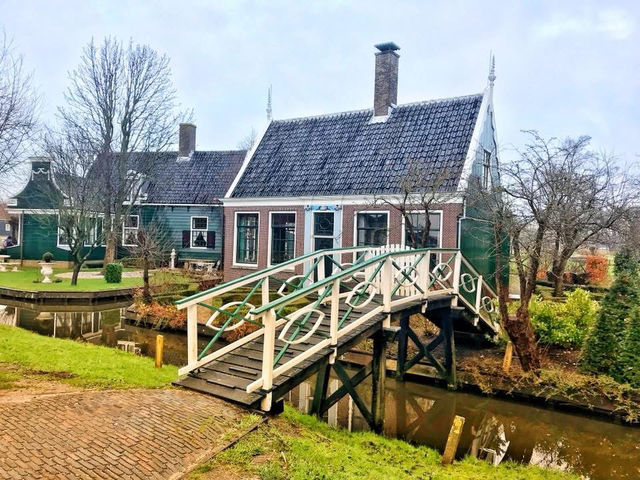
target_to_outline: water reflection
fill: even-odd
[[[455,414],[466,418],[457,454],[458,459],[470,454],[494,464],[507,460],[574,472],[588,479],[640,479],[640,429],[613,424],[594,419],[534,407],[521,404],[448,391],[439,388],[388,379],[386,386],[384,435],[405,439],[412,443],[430,446],[442,451]],[[342,426],[352,431],[368,430],[368,425],[348,395],[330,409],[325,418],[329,424]],[[288,400],[304,412],[309,411],[315,383],[312,379],[288,394]],[[370,402],[370,384],[363,383],[357,387],[358,394]],[[339,381],[332,378],[330,386],[334,390],[339,387]]]
[[[72,339],[89,343],[125,349],[124,346],[128,346],[130,351],[151,357],[155,355],[156,335],[160,334],[164,335],[164,363],[182,365],[186,363],[186,335],[178,332],[163,332],[137,325],[126,319],[124,314],[130,302],[111,303],[91,306],[43,305],[24,302],[12,302],[0,306],[0,324],[20,327],[46,336]],[[207,343],[208,339],[202,336],[199,340],[200,349]]]

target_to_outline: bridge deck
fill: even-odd
[[[259,391],[247,394],[246,387],[260,377],[262,372],[263,336],[259,339],[249,342],[227,354],[200,367],[174,382],[174,384],[236,403],[251,408],[257,408],[266,393]],[[331,354],[333,349],[327,347],[305,360],[289,371],[274,380],[273,396],[277,399],[315,373]],[[383,321],[387,315],[380,313],[340,338],[337,351],[339,356],[383,328]],[[323,340],[329,335],[329,325],[324,321],[313,336],[303,343],[290,345],[282,360],[288,360]],[[451,306],[452,295],[444,294],[431,297],[427,304],[427,311]],[[392,314],[403,313],[416,313],[421,311],[423,301],[417,300],[411,303],[407,303],[392,309]],[[362,309],[361,314],[369,312],[378,306],[373,302]],[[285,343],[276,339],[276,353]],[[329,307],[325,306],[318,309],[329,315]],[[345,311],[347,305],[340,305],[341,311]],[[283,327],[277,329],[277,336]],[[350,323],[349,318],[344,326]]]

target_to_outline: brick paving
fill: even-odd
[[[174,478],[208,452],[229,440],[223,436],[232,428],[244,413],[239,408],[211,397],[176,389],[154,390],[88,391],[42,397],[25,402],[0,404],[0,479],[159,479]]]

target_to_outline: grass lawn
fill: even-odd
[[[53,377],[67,383],[82,387],[127,388],[137,387],[154,388],[168,386],[172,380],[177,379],[177,366],[165,365],[160,369],[155,369],[153,359],[133,355],[113,348],[81,343],[75,341],[45,337],[19,328],[0,325],[0,367],[4,364],[16,366],[26,371],[51,372]],[[17,374],[8,371],[0,372],[0,389],[3,383],[7,389]]]
[[[33,267],[24,267],[18,272],[0,272],[0,286],[10,288],[22,290],[33,291],[95,291],[137,287],[142,285],[142,278],[122,278],[121,283],[107,283],[104,278],[94,279],[87,279],[79,278],[77,286],[71,286],[70,279],[66,278],[61,279],[54,276],[50,277],[61,281],[54,283],[44,284],[35,281],[42,279],[39,268]],[[180,283],[192,281],[179,272],[174,273],[162,272],[162,274],[155,279],[152,275],[151,280],[151,284],[168,283]],[[69,269],[55,269],[54,274],[72,271]]]
[[[192,473],[190,479],[197,480],[258,478],[271,480],[288,479],[356,479],[360,480],[389,479],[485,479],[489,480],[512,479],[527,480],[550,479],[572,479],[579,478],[566,473],[507,462],[495,467],[484,462],[469,458],[445,467],[440,464],[441,456],[437,451],[423,446],[414,446],[404,441],[386,438],[370,433],[351,433],[346,430],[334,428],[310,416],[304,415],[290,407],[285,407],[285,412],[243,438],[238,443]]]

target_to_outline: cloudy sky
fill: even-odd
[[[640,162],[640,3],[636,1],[528,1],[524,2],[466,1],[277,1],[254,2],[236,1],[58,1],[0,0],[0,26],[14,41],[42,96],[42,121],[52,121],[67,84],[67,73],[77,65],[82,48],[88,41],[110,35],[145,43],[170,56],[175,83],[182,106],[194,109],[198,149],[233,149],[251,130],[264,128],[267,88],[272,83],[274,118],[287,118],[371,107],[373,92],[374,43],[392,40],[401,46],[399,103],[481,92],[486,85],[490,50],[496,54],[497,75],[495,99],[499,138],[507,156],[509,146],[523,143],[522,129],[537,129],[545,136],[592,135],[596,146],[617,154],[624,162]]]

